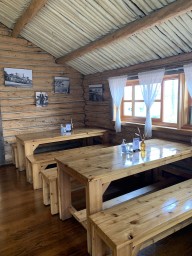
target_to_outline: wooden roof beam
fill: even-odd
[[[102,72],[98,72],[93,74],[85,75],[85,79],[91,80],[91,78],[96,79],[94,78],[101,77],[103,78],[101,79],[107,79],[110,77],[125,75],[136,75],[140,72],[145,72],[151,70],[162,68],[171,69],[176,69],[181,67],[185,64],[191,63],[192,61],[192,52],[188,53],[185,53],[161,59],[153,60],[129,66],[128,67],[120,68],[112,70],[107,70]]]
[[[14,27],[12,32],[12,36],[16,38],[20,33],[22,30],[37,13],[46,3],[49,0],[32,0],[30,4],[27,8],[25,12],[22,15],[17,21]]]
[[[143,31],[145,29],[147,29],[164,22],[169,19],[191,10],[192,10],[192,0],[178,0],[156,11],[141,19],[135,21],[128,24],[124,27],[117,30],[95,41],[91,42],[91,43],[80,48],[64,56],[57,59],[56,58],[56,63],[63,64],[76,58],[80,57],[85,54],[105,46],[118,40],[126,37],[130,37],[136,33]]]

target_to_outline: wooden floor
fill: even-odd
[[[59,215],[51,216],[49,207],[44,206],[42,202],[42,190],[34,191],[32,190],[32,186],[25,181],[25,172],[19,172],[12,166],[7,166],[5,167],[0,167],[0,256],[55,256],[84,256],[88,255],[86,249],[86,232],[82,226],[75,220],[73,218],[63,222],[59,220]],[[189,226],[181,231],[147,248],[139,253],[139,256],[192,256],[192,226]]]

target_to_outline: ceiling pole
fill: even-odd
[[[126,67],[116,69],[112,70],[107,70],[102,72],[98,72],[94,74],[89,74],[84,77],[89,80],[92,76],[95,80],[96,77],[107,77],[105,78],[116,76],[125,75],[136,75],[140,72],[143,72],[155,69],[163,68],[170,69],[175,69],[180,68],[185,64],[192,63],[192,52],[188,53],[185,53],[161,59],[153,60],[148,61]]]
[[[138,33],[144,30],[144,29],[148,29],[159,24],[164,22],[169,19],[182,14],[188,11],[192,10],[192,0],[178,0],[158,10],[153,12],[147,16],[145,17],[130,23],[123,27],[95,41],[76,50],[57,59],[56,58],[56,63],[63,64],[76,58],[80,57],[85,54],[105,46],[118,40],[126,37],[130,37],[136,33]]]
[[[46,3],[49,0],[32,0],[30,4],[22,15],[16,22],[12,32],[12,36],[16,38],[20,33],[22,30],[27,24],[37,13]]]

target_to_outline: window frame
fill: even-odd
[[[188,96],[186,101],[186,94],[189,95],[185,82],[185,80],[184,73],[177,73],[179,74],[174,74],[166,75],[164,76],[162,84],[163,84],[161,92],[161,109],[160,118],[152,118],[152,124],[157,126],[174,128],[179,129],[183,128],[184,129],[192,129],[192,125],[189,124],[189,109],[190,103],[189,98]],[[164,84],[165,81],[172,79],[178,79],[178,96],[177,117],[177,123],[167,123],[162,121],[164,108],[163,104]],[[124,111],[124,102],[132,102],[133,104],[133,100],[124,100],[124,96],[121,105],[121,118],[122,122],[126,122],[139,123],[144,124],[145,122],[145,117],[143,117],[127,116],[123,115]],[[137,79],[133,80],[128,80],[126,86],[132,86],[139,85],[139,81],[140,80]],[[133,112],[134,114],[134,105],[132,105]],[[132,95],[134,94],[134,90],[132,90]],[[156,100],[157,102],[160,100]],[[143,102],[145,101],[141,101],[139,102]]]

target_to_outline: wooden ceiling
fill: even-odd
[[[105,71],[134,66],[143,63],[153,63],[153,61],[164,60],[168,58],[181,56],[182,60],[185,59],[186,53],[192,53],[192,0],[116,0],[11,0],[2,0],[0,3],[0,22],[13,30],[12,35],[13,37],[21,36],[35,44],[54,56],[57,63],[66,64],[86,75]],[[190,61],[188,57],[186,61]]]

